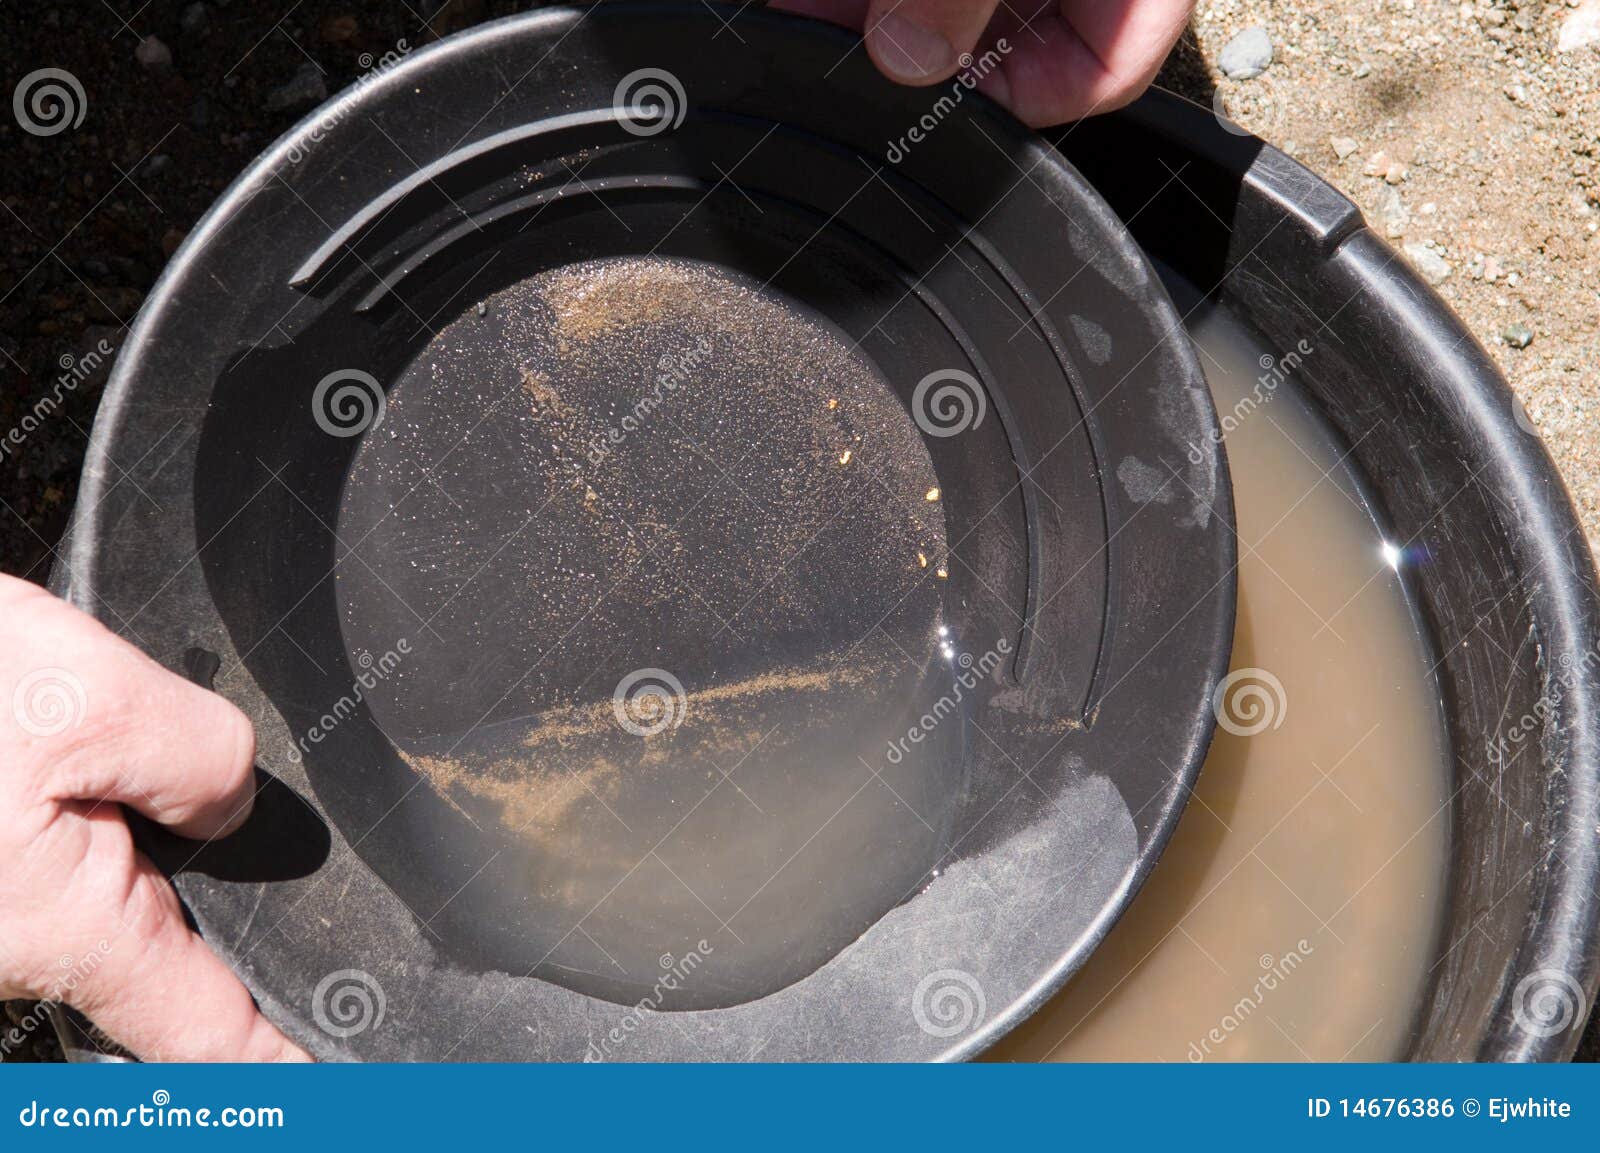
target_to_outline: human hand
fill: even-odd
[[[246,717],[227,701],[167,671],[91,618],[28,582],[0,576],[0,998],[34,997],[65,1001],[87,1014],[101,1030],[146,1060],[308,1060],[260,1014],[241,982],[186,925],[176,894],[156,867],[137,850],[120,806],[126,805],[190,838],[225,836],[248,817],[253,796],[254,734]]]
[[[1185,25],[1196,0],[949,0],[775,0],[774,7],[817,17],[864,32],[867,50],[879,69],[894,81],[918,87],[947,81],[961,69],[960,56],[966,52],[980,58],[1003,37],[1008,47],[998,66],[977,80],[977,88],[1034,127],[1058,124],[1119,108],[1136,98],[1150,84]]]

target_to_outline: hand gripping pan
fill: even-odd
[[[979,1052],[1062,984],[1131,900],[1174,825],[1211,735],[1210,690],[1226,668],[1234,601],[1231,501],[1214,409],[1177,315],[1126,232],[1072,167],[963,82],[909,91],[877,77],[853,36],[823,25],[749,9],[729,24],[702,6],[616,4],[512,18],[389,60],[282,139],[231,188],[177,255],[140,317],[98,420],[63,584],[79,605],[240,704],[257,724],[263,797],[240,835],[204,849],[145,830],[204,933],[288,1034],[319,1057],[367,1059],[951,1059]]]

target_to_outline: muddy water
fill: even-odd
[[[1220,727],[1197,789],[1161,862],[1135,903],[1068,988],[990,1055],[1011,1060],[1384,1060],[1403,1055],[1425,986],[1441,901],[1448,833],[1442,729],[1427,655],[1393,564],[1404,566],[1360,501],[1337,447],[1299,393],[1297,382],[1318,372],[1317,341],[1334,339],[1311,331],[1297,348],[1266,349],[1224,315],[1202,310],[1189,318],[1225,429],[1240,533],[1239,610],[1233,657],[1235,680],[1222,712],[1235,733]]]

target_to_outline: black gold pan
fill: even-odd
[[[243,834],[202,852],[148,833],[200,927],[286,1033],[319,1057],[365,1059],[954,1059],[980,1052],[1068,979],[1132,899],[1174,826],[1211,736],[1210,690],[1226,669],[1234,607],[1232,504],[1214,409],[1178,315],[1123,224],[1063,156],[961,82],[913,92],[880,79],[852,36],[820,24],[746,10],[732,36],[703,5],[614,5],[512,18],[391,59],[283,138],[235,183],[172,261],[120,357],[95,433],[64,584],[75,600],[238,703],[255,720],[267,794]],[[166,464],[137,493],[114,480],[160,439]]]

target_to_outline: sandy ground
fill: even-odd
[[[1216,88],[1234,116],[1327,177],[1438,277],[1440,291],[1495,357],[1545,437],[1593,542],[1600,533],[1600,429],[1590,417],[1600,389],[1600,161],[1600,44],[1559,52],[1562,28],[1600,17],[1599,0],[1204,0],[1161,82],[1205,102]],[[383,53],[405,36],[413,46],[472,22],[532,6],[504,0],[301,1],[280,21],[280,6],[216,0],[201,6],[179,0],[107,0],[95,4],[0,6],[0,52],[8,91],[25,72],[45,66],[65,67],[88,82],[90,114],[80,129],[47,138],[22,133],[9,115],[0,119],[0,429],[13,428],[63,371],[105,341],[116,346],[170,252],[233,176],[308,106],[275,99],[309,63],[332,92],[354,80],[363,53]],[[104,375],[103,365],[69,390],[61,412],[0,463],[0,569],[43,581],[75,494],[77,473]],[[1274,46],[1272,65],[1254,80],[1227,80],[1214,65],[1225,43],[1251,25],[1265,28]],[[160,36],[171,64],[136,59],[138,36]],[[37,1031],[20,1057],[55,1055],[47,1032]],[[1592,1021],[1586,1051],[1600,1051]]]

